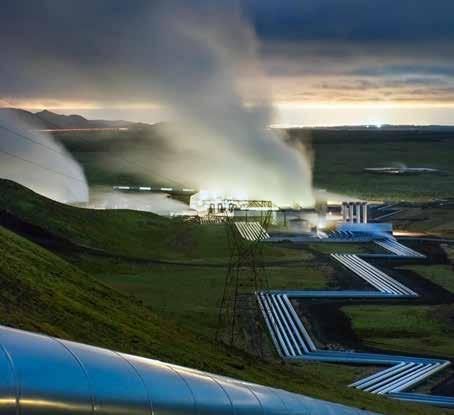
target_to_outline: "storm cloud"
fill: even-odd
[[[258,58],[262,61],[269,83],[271,97],[276,104],[299,104],[381,102],[454,105],[454,56],[451,51],[454,40],[454,3],[449,0],[377,1],[345,0],[287,0],[280,2],[270,0],[212,1],[191,0],[183,3],[199,13],[201,21],[211,19],[213,7],[224,10],[226,15],[234,15],[238,10],[251,21],[258,38]],[[150,87],[147,83],[151,72],[161,67],[163,57],[159,55],[161,36],[157,30],[150,40],[149,33],[159,22],[154,21],[155,11],[169,2],[136,0],[131,1],[103,0],[80,2],[65,0],[3,0],[0,18],[0,45],[4,54],[0,66],[0,99],[5,107],[10,103],[32,107],[79,108],[94,112],[104,110],[103,115],[118,114],[119,109],[140,110],[147,108],[162,118],[161,103],[150,95]],[[178,2],[170,2],[173,11],[178,17],[179,9]],[[210,62],[199,62],[202,67]]]

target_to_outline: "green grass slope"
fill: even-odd
[[[119,291],[133,296],[141,300],[160,314],[176,321],[180,324],[186,326],[210,339],[214,339],[218,320],[218,313],[223,292],[226,273],[226,267],[212,267],[184,266],[161,264],[145,264],[132,261],[89,256],[77,257],[77,265],[105,284]],[[296,266],[272,266],[266,268],[266,274],[270,289],[323,289],[328,287],[330,276],[334,272],[333,268],[327,265],[321,265],[314,267],[309,261],[300,263]]]
[[[391,305],[387,306],[379,305],[348,306],[341,308],[352,321],[353,328],[357,336],[365,345],[379,348],[386,351],[394,352],[413,353],[417,355],[424,355],[437,356],[443,358],[454,356],[454,344],[452,340],[454,335],[454,328],[452,324],[454,316],[454,304],[443,304],[434,306],[410,305]]]
[[[79,208],[62,204],[45,198],[14,182],[0,179],[0,213],[5,212],[28,224],[35,225],[56,236],[75,244],[103,251],[110,254],[139,258],[167,260],[224,260],[229,256],[226,236],[223,226],[215,225],[199,225],[186,223],[179,219],[170,219],[152,213],[127,210],[99,210]],[[280,248],[267,248],[267,255],[277,258],[292,257],[301,258],[299,252]]]
[[[103,250],[110,253],[140,257],[172,258],[199,257],[209,257],[225,250],[225,241],[222,237],[222,229],[218,228],[197,227],[184,224],[180,221],[174,221],[148,212],[126,211],[111,211],[77,208],[49,200],[11,181],[0,180],[0,210],[8,212],[23,221],[43,228],[56,236],[66,239],[73,243]]]
[[[431,281],[449,291],[454,294],[454,267],[450,264],[432,265],[428,266],[422,265],[409,265],[404,267],[400,267],[400,269],[408,270],[413,271],[421,275],[426,279]]]

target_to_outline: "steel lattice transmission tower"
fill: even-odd
[[[230,259],[225,280],[223,295],[219,311],[218,326],[216,336],[217,341],[223,342],[229,345],[252,351],[263,357],[264,330],[262,313],[256,296],[257,292],[268,289],[268,284],[265,272],[263,249],[263,240],[268,237],[266,230],[270,222],[272,210],[272,204],[268,201],[251,201],[250,210],[254,215],[247,213],[246,219],[233,216],[226,216],[225,226],[230,250]],[[248,234],[248,228],[254,229]]]

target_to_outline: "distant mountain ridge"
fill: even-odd
[[[51,112],[52,111],[44,110],[33,114],[37,117],[44,123],[50,126],[50,128],[94,128],[98,126],[93,122],[79,115],[63,115]]]
[[[77,114],[65,115],[60,114],[47,110],[43,110],[35,113],[17,108],[0,108],[0,121],[2,116],[11,116],[18,121],[23,123],[34,129],[68,129],[103,128],[116,128],[129,127],[134,125],[149,126],[153,124],[120,120],[91,120]],[[339,130],[344,131],[354,131],[358,130],[377,131],[442,131],[449,132],[454,131],[454,125],[402,125],[384,124],[382,125],[350,125],[328,126],[307,126],[275,125],[270,127],[279,130],[325,130],[334,131]],[[154,125],[161,123],[155,123]]]
[[[34,129],[74,129],[97,128],[118,128],[132,126],[133,122],[118,120],[89,120],[80,115],[65,115],[59,114],[46,110],[34,113],[22,109],[12,108],[0,108],[0,117],[4,116],[12,118],[29,126]]]

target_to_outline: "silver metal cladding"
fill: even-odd
[[[109,350],[0,326],[0,415],[67,415],[71,414],[124,415],[312,415],[372,415],[370,412],[314,399],[281,390],[240,381],[150,359],[114,352]]]

